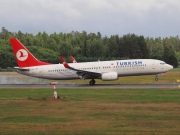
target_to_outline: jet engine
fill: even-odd
[[[118,75],[117,72],[110,72],[106,73],[102,73],[101,79],[104,81],[117,80],[118,79]]]

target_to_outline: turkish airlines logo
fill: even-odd
[[[21,61],[25,61],[28,57],[28,53],[25,49],[21,49],[19,50],[18,50],[16,54],[16,58]]]

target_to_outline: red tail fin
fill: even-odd
[[[18,39],[14,38],[10,38],[10,40],[14,54],[16,58],[16,60],[18,64],[18,66],[22,68],[23,67],[38,66],[43,65],[47,65],[51,63],[49,63],[43,62],[36,59],[27,49]]]

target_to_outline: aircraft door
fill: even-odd
[[[153,63],[152,65],[152,69],[156,69],[156,63]]]

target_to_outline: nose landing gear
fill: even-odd
[[[158,76],[164,75],[163,74],[163,73],[159,74],[157,74],[155,78],[156,81],[160,80],[158,78]]]

